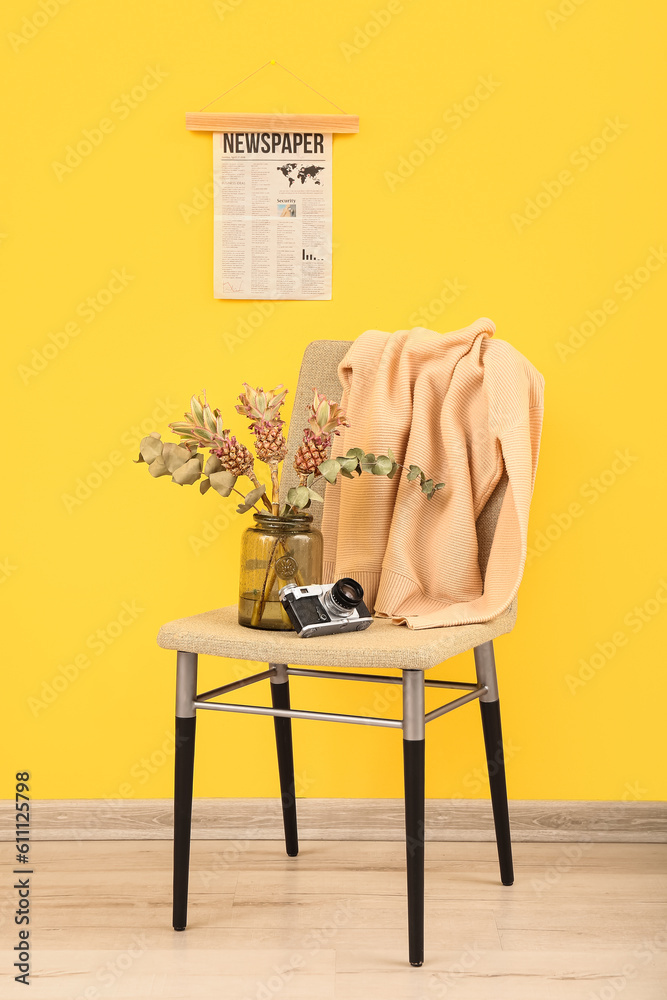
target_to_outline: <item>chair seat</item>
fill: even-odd
[[[159,646],[166,649],[270,663],[283,663],[291,665],[328,666],[380,669],[391,668],[425,670],[437,665],[454,656],[511,631],[516,621],[516,606],[514,602],[504,614],[489,622],[476,624],[417,630],[395,625],[385,619],[375,619],[371,627],[364,631],[301,640],[294,632],[266,631],[252,629],[238,625],[236,605],[226,607],[170,622],[160,629],[157,640]]]

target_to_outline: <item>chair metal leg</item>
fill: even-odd
[[[425,739],[424,676],[422,671],[403,670],[403,735],[405,802],[408,920],[409,958],[411,966],[422,966],[424,958],[424,811],[425,789]]]
[[[194,761],[196,718],[196,711],[193,704],[196,696],[197,654],[177,652],[177,665],[175,740],[174,826],[173,887],[173,928],[179,931],[185,930],[187,923],[187,914]]]
[[[500,709],[493,642],[489,641],[474,649],[475,662],[478,682],[487,686],[489,691],[480,698],[480,705],[496,838],[502,885],[513,885],[514,876],[509,815]]]
[[[291,719],[287,718],[274,717],[276,743],[286,850],[287,856],[294,857],[298,855],[298,836]],[[289,683],[286,664],[270,664],[277,672],[270,678],[270,682],[273,708],[290,709]]]

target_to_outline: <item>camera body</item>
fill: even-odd
[[[344,578],[333,584],[313,585],[301,587],[295,584],[289,584],[281,588],[279,594],[282,605],[287,613],[298,636],[305,638],[351,631],[362,631],[372,624],[371,614],[362,599],[364,591],[359,584],[350,578]]]

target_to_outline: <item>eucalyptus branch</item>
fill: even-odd
[[[444,488],[445,482],[436,483],[417,466],[413,464],[406,466],[396,460],[390,448],[386,455],[378,455],[367,453],[361,448],[352,448],[343,456],[328,459],[320,463],[316,473],[311,473],[308,477],[300,476],[300,486],[289,491],[288,498],[292,511],[309,507],[311,501],[316,499],[321,502],[322,498],[310,488],[316,476],[321,475],[331,484],[335,483],[339,475],[353,480],[355,472],[360,477],[364,472],[379,476],[385,476],[390,480],[396,475],[399,469],[407,469],[407,481],[418,481],[421,490],[428,500],[432,499],[436,492]]]

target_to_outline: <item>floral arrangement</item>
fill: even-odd
[[[156,431],[141,440],[139,461],[148,464],[150,474],[156,478],[169,475],[178,485],[191,485],[200,480],[200,491],[203,495],[211,488],[225,498],[236,492],[243,499],[236,509],[240,514],[252,509],[258,512],[258,502],[277,517],[296,514],[323,499],[311,486],[319,475],[332,484],[340,475],[349,478],[366,473],[393,478],[401,466],[390,451],[377,456],[360,448],[351,448],[344,457],[328,458],[330,448],[341,427],[349,425],[339,403],[328,400],[315,389],[313,400],[308,407],[308,422],[295,457],[294,466],[299,476],[299,485],[289,490],[286,503],[281,508],[279,501],[279,466],[286,456],[287,445],[280,413],[287,391],[281,384],[269,392],[245,384],[235,409],[249,420],[249,430],[253,433],[256,458],[267,465],[270,471],[271,495],[257,477],[254,458],[250,450],[225,428],[220,410],[211,408],[205,399],[193,396],[184,420],[170,424],[170,428],[181,440],[177,443],[163,441]],[[408,481],[418,481],[423,494],[429,499],[446,484],[433,482],[415,465],[410,465],[407,472]],[[247,476],[253,487],[247,494],[236,488],[237,480]],[[207,459],[200,448],[210,452]]]

